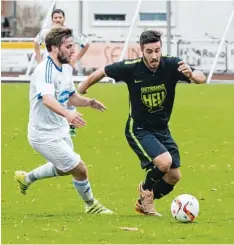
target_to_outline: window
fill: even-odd
[[[140,13],[140,21],[161,21],[165,22],[167,17],[166,14],[167,13]]]
[[[94,20],[97,21],[125,21],[125,19],[126,15],[124,14],[94,14]]]

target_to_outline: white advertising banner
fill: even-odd
[[[229,44],[228,47],[228,71],[233,72],[234,72],[234,42],[233,42]]]
[[[33,53],[33,50],[31,49],[2,49],[1,52],[1,71],[4,72],[18,72],[25,71],[27,68],[29,64],[29,62]],[[37,64],[37,63],[38,62],[34,61],[33,67],[34,69]],[[43,53],[43,52],[44,51],[40,52]]]
[[[193,41],[194,42],[177,43],[177,54],[172,54],[178,56],[192,66],[205,72],[209,72],[214,61],[214,58],[218,49],[219,42],[209,41],[211,42]],[[33,52],[32,42],[1,42],[1,72],[24,72],[26,71]],[[123,43],[91,43],[90,47],[87,52],[82,58],[80,62],[81,68],[90,69],[97,68],[117,61],[121,53],[123,47]],[[217,64],[215,68],[215,72],[234,72],[234,42],[228,44],[225,43],[220,54]],[[126,58],[132,59],[141,56],[141,51],[138,43],[130,43],[127,50],[125,59]],[[41,54],[45,54],[45,49],[41,48]],[[38,64],[35,60],[32,69]]]
[[[203,71],[208,72],[211,68],[218,49],[219,43],[220,42],[211,42],[193,41],[195,42],[179,43],[178,44],[178,56],[184,60],[186,62],[192,66]],[[225,43],[222,48],[215,69],[216,72],[223,72],[227,71],[228,63],[228,59],[227,44]]]

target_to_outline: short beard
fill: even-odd
[[[149,69],[154,71],[158,69],[158,66],[154,68],[152,68],[150,64],[145,57],[143,53],[143,57],[144,61],[147,65]]]
[[[146,63],[149,68],[150,66],[150,65],[146,58],[145,57],[143,53],[143,58],[145,63]]]
[[[62,64],[68,64],[69,63],[69,59],[61,54],[59,52],[57,56],[58,61]]]

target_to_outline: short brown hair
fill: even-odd
[[[140,45],[142,48],[144,44],[157,42],[160,41],[162,45],[162,43],[161,39],[162,33],[160,31],[148,30],[146,31],[145,31],[141,34],[140,39]]]
[[[61,47],[61,46],[66,39],[72,36],[72,30],[67,28],[54,28],[49,31],[50,32],[46,35],[45,42],[48,53],[52,51],[52,46],[54,46]]]

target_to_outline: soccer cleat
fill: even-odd
[[[86,205],[85,208],[85,212],[88,214],[106,214],[110,215],[113,214],[113,211],[110,210],[104,207],[99,201],[95,200],[94,201],[92,206],[90,206]]]
[[[143,190],[142,185],[142,183],[140,183],[138,189],[138,190],[140,194],[140,200],[137,200],[136,204],[135,205],[135,209],[138,213],[146,215],[159,216],[159,217],[162,215],[155,210],[154,201],[153,192],[148,190]]]
[[[15,174],[14,179],[18,182],[20,191],[23,195],[25,195],[29,186],[30,185],[25,182],[25,178],[27,174],[27,172],[23,171],[16,171]]]
[[[70,126],[70,128],[69,133],[71,137],[76,137],[76,130],[74,126]]]
[[[144,210],[142,205],[140,204],[140,200],[137,200],[135,205],[135,209],[138,213],[146,215],[147,214]]]
[[[141,205],[139,200],[137,200],[135,206],[135,208],[136,212],[137,212],[144,215],[148,215],[161,217],[162,215],[159,213],[155,211],[155,213],[150,213],[145,211],[142,205]]]

